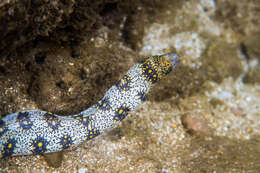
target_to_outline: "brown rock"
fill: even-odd
[[[246,116],[246,115],[241,107],[233,107],[229,110],[237,117],[242,117]]]
[[[207,124],[207,123],[203,118],[196,114],[192,114],[188,113],[189,114],[184,114],[181,119],[183,125],[187,130],[189,133],[200,136],[211,136],[211,130]]]
[[[63,152],[54,152],[56,153],[45,154],[43,155],[45,160],[50,167],[57,168],[61,166],[63,158]]]

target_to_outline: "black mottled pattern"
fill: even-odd
[[[130,88],[131,79],[129,75],[125,75],[124,77],[115,84],[117,88],[121,91],[128,91],[131,87]]]
[[[153,84],[160,80],[162,77],[162,76],[166,75],[170,72],[172,71],[172,65],[170,61],[168,60],[163,56],[154,56],[150,58],[142,62],[143,63],[139,66],[142,68],[143,75],[149,82]]]
[[[88,127],[89,125],[89,123],[90,119],[88,115],[86,118],[83,114],[79,114],[76,118],[78,120],[85,126]]]
[[[148,59],[141,64],[142,71],[143,75],[150,83],[154,83],[159,80],[159,72],[158,65],[157,61],[155,61],[157,58],[153,57],[154,61],[151,62],[151,61],[152,60]]]
[[[114,120],[118,121],[122,121],[127,115],[129,111],[129,107],[128,109],[125,105],[122,105],[121,107],[117,109],[115,113]]]
[[[111,109],[110,102],[108,97],[104,97],[103,99],[97,102],[98,107],[102,110],[105,111]]]
[[[152,83],[154,83],[158,81],[159,80],[158,73],[154,68],[150,67],[149,67],[145,69],[144,70],[144,74],[148,80],[149,81]]]
[[[95,128],[88,130],[87,140],[89,140],[99,135],[100,133],[100,131]]]
[[[53,113],[46,113],[45,112],[44,117],[48,125],[48,127],[52,129],[53,130],[57,130],[61,125],[61,120],[56,117]]]
[[[0,138],[8,129],[8,127],[6,126],[4,121],[2,120],[0,120]]]
[[[68,135],[64,135],[60,140],[60,144],[62,145],[63,149],[66,149],[70,147],[70,145],[74,144],[73,143],[72,138]]]
[[[42,137],[38,136],[37,138],[33,140],[33,154],[42,154],[46,152],[47,150],[47,146],[49,143],[47,140]]]
[[[4,158],[9,156],[13,156],[12,155],[14,152],[14,150],[16,146],[16,140],[13,138],[9,138],[8,140],[4,145],[4,152],[2,157]]]
[[[30,118],[30,116],[28,112],[19,112],[17,117],[17,121],[19,122],[21,128],[25,130],[27,130],[31,128],[33,124]]]
[[[142,102],[146,101],[146,100],[148,96],[149,95],[145,92],[141,91],[142,92],[138,92],[138,95]]]
[[[85,117],[82,115],[78,116],[77,119],[79,119],[82,124],[87,127],[86,133],[87,135],[87,140],[89,140],[99,135],[100,133],[100,132],[95,126],[95,124],[93,118],[90,116]]]

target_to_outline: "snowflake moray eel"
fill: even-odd
[[[60,116],[47,112],[39,110],[33,110],[23,111],[7,115],[7,116],[0,120],[0,158],[11,156],[41,154],[56,152],[64,150],[72,146],[77,146],[82,142],[94,138],[104,131],[111,128],[126,117],[129,111],[135,110],[142,102],[146,100],[148,92],[154,83],[155,83],[177,66],[181,61],[180,56],[175,53],[169,53],[167,54],[148,57],[136,64],[114,85],[107,91],[102,99],[86,110],[79,113],[79,114],[68,116]]]

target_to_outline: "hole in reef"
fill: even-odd
[[[61,81],[57,83],[56,82],[56,86],[62,89],[65,89],[66,87],[64,82],[62,81]]]
[[[46,53],[44,52],[40,52],[35,55],[35,60],[37,64],[43,64],[45,61],[46,57]]]
[[[110,3],[106,4],[100,13],[101,16],[104,16],[108,14],[117,9],[117,3]]]
[[[0,73],[4,73],[2,74],[6,73],[6,71],[4,67],[0,65]]]

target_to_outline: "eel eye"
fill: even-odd
[[[171,65],[171,63],[170,62],[166,62],[166,67],[172,66]]]

